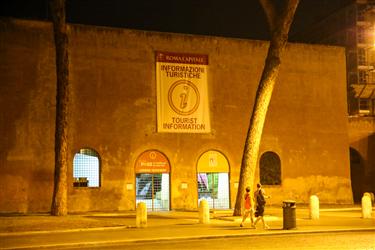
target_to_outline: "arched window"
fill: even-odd
[[[216,150],[209,150],[204,153],[199,157],[197,165],[197,176],[198,198],[198,207],[202,199],[208,200],[207,201],[210,209],[229,209],[230,205],[229,178],[229,163],[225,155],[220,152]]]
[[[83,148],[79,152],[75,154],[73,161],[73,175],[74,181],[73,183],[74,187],[100,187],[100,164],[99,157],[98,153],[94,150],[87,148]]]
[[[260,165],[260,182],[264,185],[281,185],[281,162],[279,157],[276,153],[269,151],[262,154],[259,165]]]
[[[170,171],[171,167],[168,159],[166,155],[161,152],[157,150],[148,150],[144,152],[137,158],[135,166],[136,180],[136,204],[141,202],[145,203],[148,210],[153,211],[164,211],[170,209]]]

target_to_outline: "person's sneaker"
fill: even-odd
[[[266,230],[270,229],[271,228],[267,225],[265,225],[264,228]]]
[[[256,224],[251,224],[251,228],[256,228],[255,225]]]
[[[243,227],[244,226],[242,222],[240,225],[240,227]]]

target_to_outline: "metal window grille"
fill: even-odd
[[[169,174],[165,173],[161,174],[136,174],[136,203],[144,202],[148,210],[153,211],[164,211],[169,210]]]
[[[198,206],[202,199],[206,199],[210,209],[229,209],[229,184],[228,173],[198,173]]]
[[[366,72],[364,71],[360,71],[358,72],[359,76],[359,83],[363,84],[367,83],[367,80],[368,76]]]
[[[366,65],[366,54],[364,49],[358,49],[358,64],[361,65]]]
[[[86,149],[82,149],[79,153],[75,154],[73,161],[73,179],[74,177],[73,185],[76,187],[100,187],[100,178],[99,173],[100,175],[99,167],[100,169],[98,154],[94,150]]]

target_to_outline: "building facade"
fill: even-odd
[[[335,45],[346,47],[347,69],[348,107],[349,115],[360,116],[375,116],[375,73],[374,69],[375,63],[375,1],[371,0],[355,0],[353,1],[344,1],[346,5],[329,14],[324,18],[316,22],[312,25],[296,32],[292,37],[301,41],[305,41],[309,43]]]
[[[370,192],[375,193],[375,153],[375,120],[371,117],[349,117],[349,126],[350,156],[351,176],[353,191],[353,195],[354,201],[360,203],[364,192]]]
[[[233,208],[237,190],[243,147],[257,87],[268,48],[268,42],[203,36],[174,34],[77,25],[68,25],[70,82],[69,129],[68,210],[72,212],[85,211],[111,211],[134,210],[138,202],[145,202],[149,210],[197,209],[200,199],[207,199],[212,210]],[[307,203],[311,194],[318,195],[322,203],[349,204],[353,202],[350,171],[346,92],[345,50],[339,47],[288,43],[267,116],[260,149],[259,166],[256,172],[256,179],[261,181],[272,196],[269,204],[280,205],[284,199],[293,199],[300,203]],[[0,131],[3,136],[0,145],[0,212],[45,212],[50,210],[53,187],[56,78],[54,45],[51,23],[4,19],[0,23],[0,115]]]
[[[301,41],[308,41],[317,44],[326,44],[342,46],[346,48],[346,61],[349,125],[349,133],[351,164],[352,179],[356,184],[352,183],[355,201],[359,203],[363,192],[375,192],[375,160],[372,156],[375,152],[373,147],[375,130],[373,126],[375,115],[375,23],[375,1],[371,0],[362,0],[348,1],[342,0],[347,3],[345,7],[332,12],[323,19],[304,29],[293,35]]]

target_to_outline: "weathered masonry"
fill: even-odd
[[[70,212],[83,211],[101,211],[134,210],[138,201],[144,201],[150,210],[196,209],[201,199],[207,199],[211,208],[226,209],[233,207],[237,189],[242,152],[257,85],[262,71],[268,46],[268,42],[214,37],[151,32],[76,25],[69,25],[69,44],[71,93],[69,123],[70,166],[68,172],[68,208]],[[310,194],[318,195],[322,203],[352,203],[346,106],[345,52],[343,48],[289,43],[283,58],[279,80],[274,91],[263,134],[257,176],[272,197],[268,204],[280,204],[285,199],[294,199],[298,202],[308,202]],[[0,149],[0,212],[45,212],[50,210],[53,186],[54,163],[55,75],[55,55],[51,23],[43,22],[2,19],[0,23]]]

